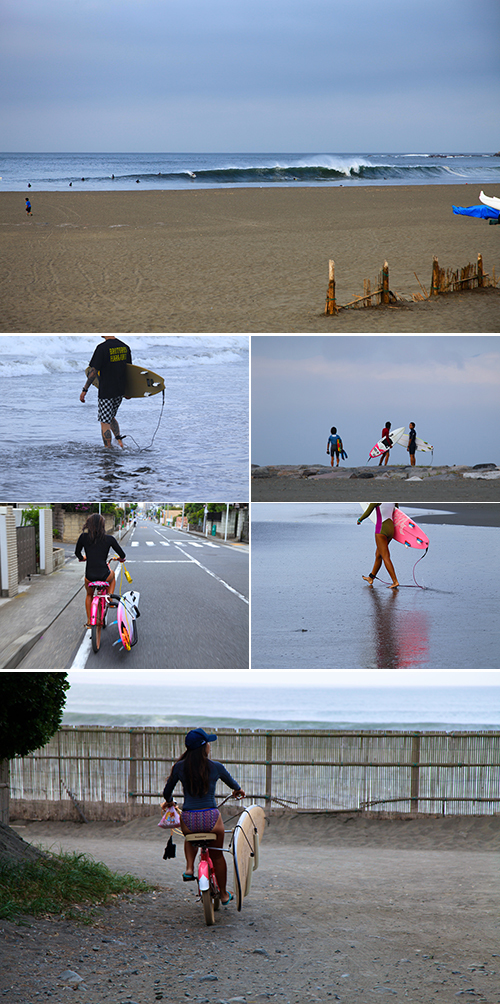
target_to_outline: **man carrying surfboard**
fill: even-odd
[[[415,423],[410,421],[409,426],[409,431],[407,451],[409,452],[410,456],[410,465],[415,466],[416,439]]]
[[[83,388],[80,397],[81,402],[85,403],[87,391],[93,381],[99,376],[98,399],[98,420],[101,424],[101,430],[104,446],[110,449],[112,442],[113,433],[119,445],[123,449],[122,439],[116,416],[117,411],[125,395],[126,385],[126,365],[133,363],[130,348],[123,342],[112,335],[103,335],[105,342],[98,345],[91,359],[86,383]]]
[[[393,519],[393,514],[398,504],[390,503],[384,503],[380,504],[370,503],[357,522],[358,525],[376,509],[375,537],[376,553],[372,573],[362,578],[371,586],[379,571],[383,562],[392,580],[391,589],[398,589],[399,583],[389,554],[389,545],[394,536],[395,530]]]

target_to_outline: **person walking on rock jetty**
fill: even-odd
[[[388,446],[387,452],[382,454],[379,463],[379,467],[383,464],[387,465],[389,457],[390,448],[393,446],[389,438],[389,435],[391,427],[391,422],[387,421],[382,431],[381,440],[386,442],[383,444]]]
[[[343,446],[341,438],[337,433],[336,427],[332,427],[330,435],[327,442],[327,448],[326,453],[331,455],[331,466],[334,467],[334,459],[336,456],[337,462],[337,468],[339,465],[340,457],[343,453]]]
[[[370,503],[357,521],[358,525],[376,509],[375,537],[376,547],[375,561],[371,572],[362,578],[372,587],[383,562],[392,580],[391,589],[398,589],[399,583],[389,554],[389,545],[394,535],[394,526],[393,517],[394,509],[399,507],[394,503]]]
[[[409,426],[409,439],[407,449],[410,455],[410,465],[415,467],[416,438],[417,438],[416,434],[415,423],[410,421]]]

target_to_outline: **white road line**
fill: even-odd
[[[146,541],[146,546],[155,546],[155,542],[151,541]]]
[[[139,546],[139,542],[138,541],[134,541],[131,543],[131,547],[137,547]]]
[[[91,650],[91,631],[87,630],[84,638],[77,652],[73,663],[70,669],[83,669],[86,667],[89,654]]]
[[[244,602],[248,605],[250,600],[205,566],[191,555],[188,555],[187,552],[183,552],[179,544],[175,545],[192,560],[191,561],[197,565],[208,574],[215,579]]]
[[[161,540],[160,543],[162,545],[168,547],[170,546],[170,542],[167,540]]]
[[[206,546],[218,549],[221,546],[211,542],[205,541],[205,546]]]

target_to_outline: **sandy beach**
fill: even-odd
[[[400,503],[440,502],[483,503],[500,501],[500,478],[478,477],[480,472],[468,467],[460,468],[384,468],[384,473],[378,468],[340,468],[332,471],[319,465],[278,466],[252,467],[251,490],[251,500],[257,502],[268,502],[335,501],[339,502],[362,501],[371,501],[375,492],[380,501],[390,501],[396,495]],[[412,480],[416,477],[422,480]]]
[[[3,969],[0,983],[7,1001],[14,1004],[48,995],[57,1003],[70,999],[60,974],[69,969],[84,979],[77,993],[79,1000],[145,1004],[157,1000],[255,1004],[271,1000],[286,1004],[320,1001],[367,1002],[381,997],[427,1004],[435,998],[444,1004],[472,998],[491,1004],[498,1002],[498,952],[497,939],[498,873],[496,865],[500,834],[498,817],[424,817],[413,819],[370,818],[354,813],[308,815],[283,813],[272,816],[261,846],[260,865],[240,914],[232,904],[216,913],[215,927],[207,928],[192,886],[181,883],[183,855],[180,843],[175,860],[161,860],[166,838],[156,825],[157,817],[125,823],[30,823],[15,828],[29,842],[88,853],[120,872],[128,871],[158,885],[153,893],[119,899],[99,911],[90,927],[63,919],[39,918],[22,927],[3,920]]]
[[[23,193],[0,193],[3,275],[1,332],[357,332],[497,332],[500,313],[500,289],[471,290],[414,303],[411,296],[429,289],[434,254],[442,267],[462,267],[482,253],[485,272],[500,276],[499,229],[481,220],[452,215],[452,204],[467,206],[478,202],[478,186],[456,185],[261,188],[176,191],[92,192],[29,192],[34,216],[26,218]],[[374,288],[385,258],[389,262],[390,289],[405,301],[393,306],[341,311],[337,316],[324,316],[329,258],[336,264],[337,302],[344,304],[363,294],[363,279],[368,278]]]

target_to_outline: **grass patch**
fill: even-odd
[[[57,855],[52,854],[37,861],[14,863],[4,860],[0,860],[0,918],[11,920],[22,914],[37,916],[49,914],[74,915],[71,908],[78,904],[89,906],[105,903],[111,896],[129,893],[144,893],[153,888],[143,881],[128,874],[123,875],[112,872],[107,866],[82,854],[72,853],[61,853]]]

